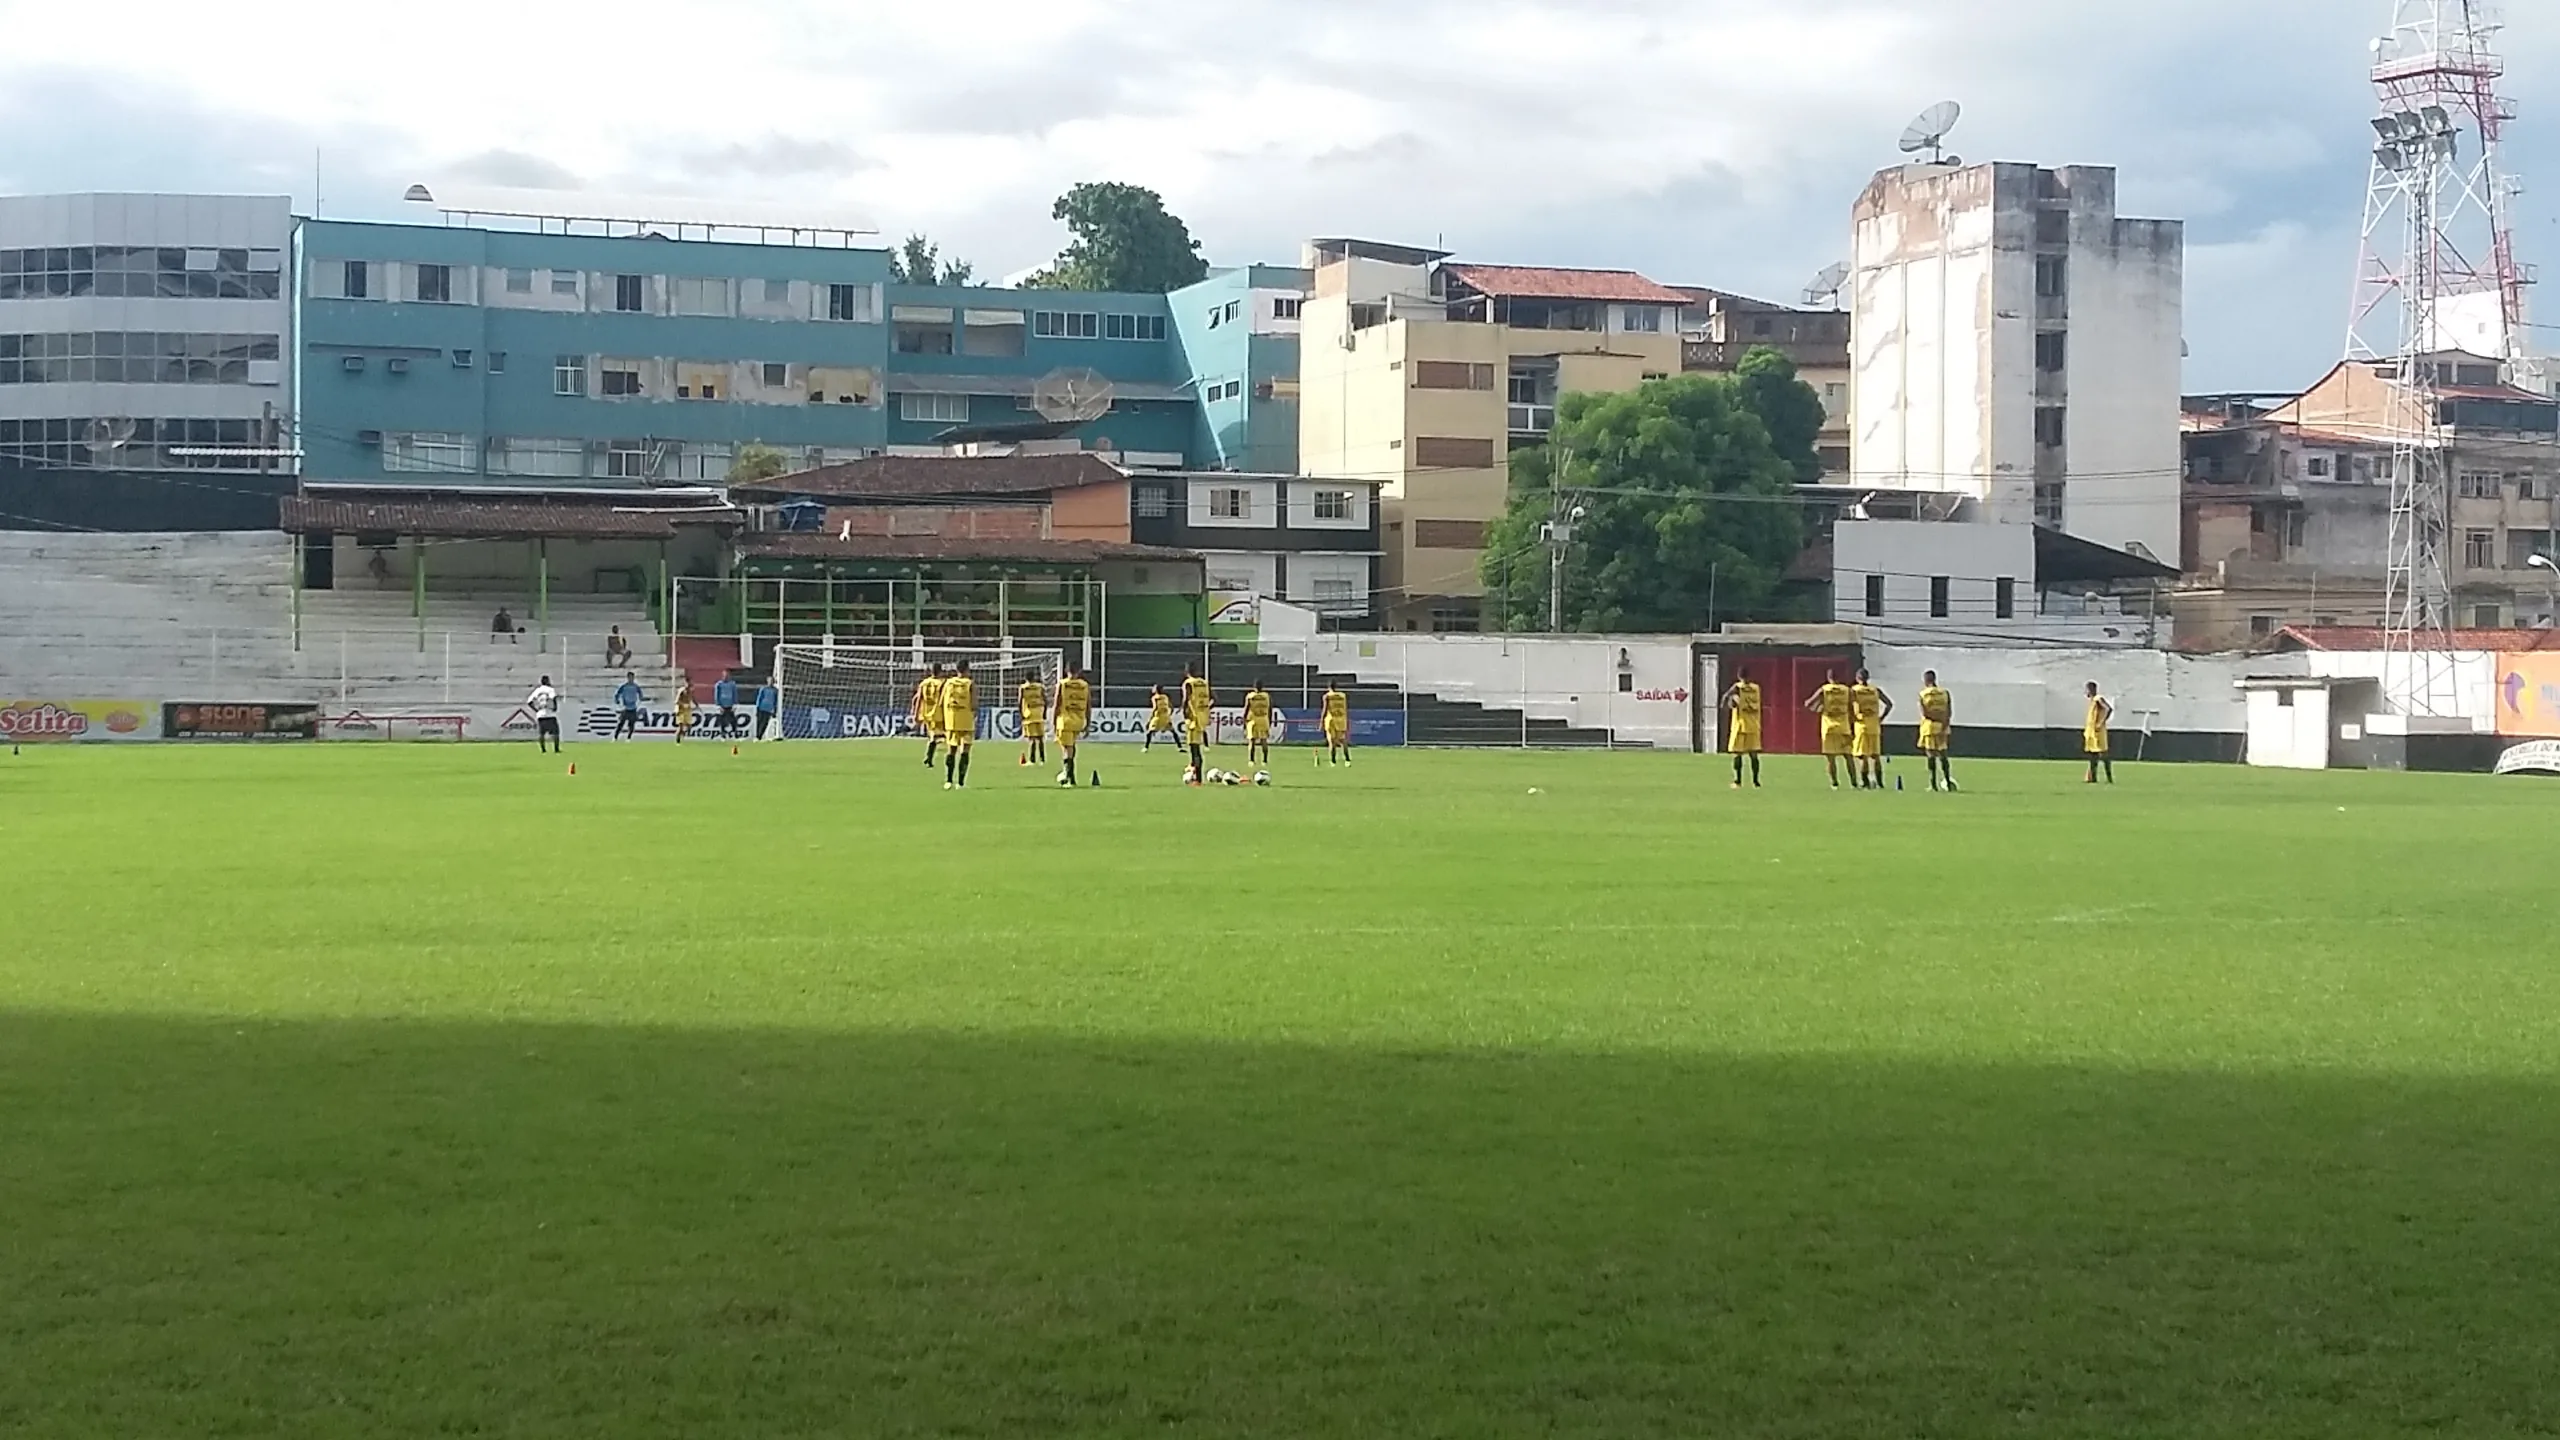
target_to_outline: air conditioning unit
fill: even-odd
[[[380,430],[362,430],[357,433],[357,440],[360,446],[371,448],[378,448],[383,444],[384,432]]]
[[[408,372],[409,362],[406,357],[392,357],[386,360],[386,370],[393,374],[404,374]]]
[[[341,364],[344,371],[351,373],[360,373],[366,369],[366,358],[360,355],[347,355],[342,358]]]

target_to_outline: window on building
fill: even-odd
[[[1488,391],[1493,388],[1496,368],[1492,364],[1426,360],[1414,362],[1411,367],[1412,385],[1418,389]]]
[[[1827,418],[1840,418],[1846,414],[1849,388],[1845,382],[1826,382],[1822,388],[1822,400]]]
[[[1285,296],[1274,298],[1272,304],[1272,318],[1276,320],[1297,320],[1301,318],[1303,302],[1302,297]]]
[[[508,268],[504,274],[504,288],[507,293],[530,295],[534,289],[533,270],[524,268]]]
[[[2551,498],[2551,490],[2548,482],[2529,475],[2517,477],[2517,498],[2522,501],[2547,500]]]
[[[1930,618],[1942,619],[1949,618],[1951,611],[1951,576],[1935,576],[1930,579]]]
[[[2496,565],[2495,550],[2495,532],[2487,530],[2471,530],[2465,534],[2464,563],[2467,568],[2482,569],[2492,568]]]
[[[2500,476],[2495,472],[2464,470],[2457,475],[2457,495],[2463,498],[2498,499],[2501,494]]]
[[[1490,469],[1498,462],[1499,454],[1495,440],[1458,437],[1416,437],[1411,448],[1414,464],[1422,469]]]
[[[1354,518],[1352,499],[1350,491],[1335,489],[1319,489],[1314,492],[1312,506],[1314,519],[1326,521],[1348,521]]]
[[[1101,316],[1096,312],[1075,312],[1041,311],[1033,314],[1033,332],[1036,338],[1087,339],[1099,338]]]
[[[1868,574],[1864,580],[1864,612],[1869,617],[1880,617],[1885,614],[1886,596],[1886,577],[1880,574]]]
[[[574,297],[580,294],[580,272],[553,269],[550,273],[550,291],[556,296]]]
[[[1625,331],[1644,333],[1659,333],[1662,327],[1662,312],[1660,307],[1652,306],[1630,305],[1623,308],[1623,320]]]
[[[2314,456],[2307,459],[2306,468],[2309,476],[2315,478],[2327,478],[2331,473],[2331,460],[2324,456]]]
[[[2036,335],[2035,358],[2037,369],[2044,372],[2058,372],[2064,369],[2067,337],[2063,332],[2043,332]]]
[[[2059,256],[2038,257],[2036,264],[2036,294],[2044,298],[2059,298],[2065,296],[2067,284],[2067,258]]]
[[[730,281],[725,277],[677,277],[672,284],[675,314],[691,316],[723,317],[730,314]]]
[[[2531,568],[2534,556],[2549,553],[2551,546],[2551,532],[2540,530],[2510,530],[2508,534],[2508,547],[2507,562],[2508,568],[2519,569]]]
[[[1165,317],[1122,314],[1104,314],[1102,338],[1127,341],[1159,341],[1165,338]]]
[[[606,366],[599,371],[599,393],[606,397],[635,397],[643,394],[642,376],[637,369]]]
[[[346,299],[369,299],[369,283],[370,267],[366,261],[348,261],[343,263],[343,292]]]
[[[2265,614],[2254,614],[2249,617],[2249,626],[2252,637],[2262,639],[2273,635],[2278,626],[2278,617]],[[2284,703],[2291,703],[2291,692],[2280,692],[2280,700]]]
[[[561,396],[581,396],[585,394],[586,358],[580,355],[555,356],[554,375],[554,394]]]
[[[789,368],[787,364],[768,362],[761,366],[762,385],[769,389],[786,389],[789,384]]]
[[[2475,607],[2472,616],[2473,628],[2492,629],[2500,627],[2503,623],[2503,613],[2500,605],[2488,604]]]
[[[1212,487],[1208,496],[1208,513],[1211,519],[1245,520],[1250,518],[1249,492],[1241,487]]]
[[[2065,444],[2067,412],[2063,406],[2045,406],[2037,408],[2035,416],[2035,441],[2039,446],[2058,447]]]
[[[957,424],[966,422],[969,417],[969,397],[961,395],[907,392],[899,396],[899,413],[902,420],[919,422]]]
[[[769,306],[780,306],[788,304],[790,297],[790,282],[786,279],[765,278],[761,282],[761,296],[763,303]]]
[[[2307,515],[2300,511],[2290,512],[2287,518],[2285,542],[2289,549],[2298,550],[2305,546],[2307,535]]]
[[[1231,300],[1223,307],[1223,316],[1225,321],[1231,324],[1241,320],[1242,300]]]
[[[954,353],[954,334],[950,323],[928,324],[905,322],[894,326],[893,346],[897,353],[915,355],[949,355]]]
[[[609,443],[604,456],[604,474],[608,479],[647,480],[653,477],[653,448],[649,442],[617,440]]]
[[[2069,240],[2069,213],[2064,210],[2055,209],[2040,211],[2036,218],[2036,243],[2040,245],[2066,245]]]
[[[640,313],[646,309],[646,276],[632,274],[620,274],[615,277],[615,311],[627,313]]]
[[[1245,571],[1209,572],[1205,580],[1205,588],[1212,592],[1256,594],[1259,588],[1253,576]]]
[[[2014,578],[2004,576],[1995,578],[1995,614],[1998,619],[2007,620],[2015,618],[2016,583]]]
[[[475,359],[475,351],[468,349],[456,349],[451,352],[451,362],[454,368],[460,368],[465,369],[473,367]]]
[[[1772,319],[1764,315],[1754,317],[1751,324],[1751,332],[1754,337],[1769,337],[1773,332],[1774,325]]]
[[[1472,634],[1481,631],[1481,609],[1474,603],[1434,605],[1429,612],[1430,630],[1434,633],[1451,633]],[[1454,547],[1459,548],[1481,548],[1477,547]]]
[[[1169,515],[1171,507],[1170,492],[1162,486],[1137,486],[1133,492],[1133,515],[1138,518],[1159,519]]]
[[[1336,576],[1318,576],[1311,581],[1311,599],[1320,602],[1349,602],[1358,599],[1358,582],[1348,577]]]
[[[415,267],[417,301],[431,303],[451,303],[451,268],[441,264],[420,264]]]
[[[492,472],[511,475],[555,477],[581,477],[586,472],[586,451],[583,443],[575,439],[513,437],[491,441],[489,459]]]
[[[487,357],[487,369],[489,373],[495,374],[504,373],[507,367],[507,352],[499,351],[491,351]]]
[[[386,472],[452,474],[472,473],[476,468],[476,446],[472,436],[452,432],[395,432],[384,435],[382,466]]]

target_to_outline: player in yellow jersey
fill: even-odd
[[[1055,726],[1063,767],[1058,779],[1059,785],[1071,787],[1077,783],[1076,770],[1077,747],[1089,723],[1091,700],[1091,687],[1075,664],[1069,663],[1057,688]]]
[[[675,721],[676,739],[679,744],[686,739],[695,721],[696,705],[688,676],[678,671],[675,687]]]
[[[2101,693],[2097,682],[2091,681],[2086,685],[2087,710],[2084,725],[2084,754],[2087,764],[2087,784],[2098,784],[2103,767],[2106,784],[2113,784],[2110,731],[2114,707]]]
[[[1328,763],[1347,764],[1351,761],[1350,727],[1347,696],[1336,687],[1329,687],[1321,702],[1320,718],[1327,750]]]
[[[1186,664],[1181,697],[1185,740],[1190,756],[1189,779],[1198,784],[1205,776],[1205,748],[1208,743],[1213,714],[1213,692],[1209,681],[1200,675],[1196,664]]]
[[[974,683],[966,661],[957,663],[953,674],[943,681],[940,691],[942,706],[942,734],[947,746],[945,755],[946,789],[965,788],[978,722]]]
[[[1806,702],[1804,708],[1820,716],[1821,752],[1825,760],[1832,788],[1840,787],[1840,762],[1851,757],[1853,733],[1853,708],[1849,687],[1841,683],[1836,671],[1826,672],[1826,681]]]
[[[913,696],[914,722],[929,742],[924,762],[928,769],[936,762],[941,741],[943,712],[941,694],[944,683],[940,662],[935,662],[918,682]]]
[[[1924,757],[1933,791],[1952,793],[1958,788],[1952,776],[1951,764],[1952,698],[1950,692],[1940,686],[1936,671],[1924,672],[1924,685],[1919,697],[1920,715],[1918,745]]]
[[[1737,678],[1720,699],[1720,707],[1731,716],[1727,748],[1733,759],[1734,774],[1733,789],[1743,788],[1745,762],[1747,757],[1752,788],[1761,787],[1762,725],[1763,694],[1760,687],[1746,675]]]
[[[1020,685],[1018,698],[1020,727],[1025,747],[1019,763],[1026,766],[1046,762],[1047,698],[1045,687],[1036,676]]]
[[[1269,764],[1270,740],[1273,720],[1272,698],[1258,681],[1247,694],[1245,704],[1245,727],[1247,743],[1247,764]]]
[[[1161,684],[1152,687],[1142,752],[1151,751],[1154,740],[1160,733],[1171,738],[1174,732],[1172,703]]]
[[[1893,712],[1893,700],[1873,683],[1869,672],[1861,668],[1851,689],[1853,774],[1859,787],[1883,790],[1883,722]]]

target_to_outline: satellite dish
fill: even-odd
[[[1930,153],[1929,164],[1961,164],[1960,160],[1944,155],[1944,141],[1960,118],[1962,111],[1959,102],[1946,101],[1932,106],[1914,119],[1900,138],[1899,149],[1906,154]]]
[[[1098,419],[1110,411],[1113,401],[1113,389],[1110,381],[1091,368],[1069,367],[1047,373],[1035,382],[1031,398],[1034,411],[1050,422],[1082,424]]]
[[[1837,307],[1837,301],[1852,271],[1847,263],[1838,263],[1828,267],[1815,277],[1805,289],[1803,299],[1807,305]]]
[[[129,417],[95,418],[88,421],[83,434],[83,441],[95,461],[104,462],[131,442],[137,430],[136,421]]]

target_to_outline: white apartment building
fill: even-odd
[[[1912,165],[1879,172],[1855,205],[1850,478],[1859,487],[1957,492],[1975,498],[1990,522],[2040,524],[2103,545],[2174,564],[2180,554],[2180,425],[2183,269],[2183,222],[2118,218],[2114,169],[2001,163],[1960,167]]]

